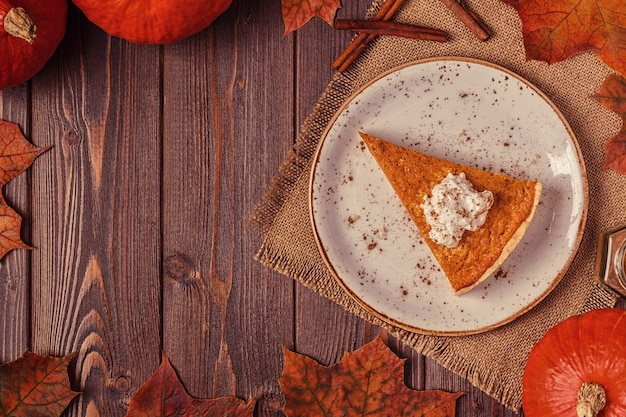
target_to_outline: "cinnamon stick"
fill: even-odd
[[[355,37],[345,50],[333,61],[332,66],[336,69],[341,72],[345,71],[367,46],[376,36],[375,34],[361,33]],[[372,20],[390,21],[398,10],[402,5],[404,0],[386,0],[385,2],[377,12]]]
[[[447,36],[446,32],[436,29],[391,21],[373,20],[363,20],[337,19],[335,22],[335,29],[340,30],[348,30],[367,34],[396,36],[415,39],[443,42],[447,41]]]
[[[492,32],[488,27],[476,13],[468,9],[457,0],[440,0],[479,40],[486,41],[491,36]]]

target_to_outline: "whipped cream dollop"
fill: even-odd
[[[466,176],[463,172],[458,175],[448,174],[442,181],[433,188],[431,197],[424,196],[424,203],[419,206],[423,209],[426,220],[431,228],[429,236],[432,241],[450,248],[457,247],[460,242],[465,231],[475,231],[484,224],[489,210],[493,206],[494,196],[488,189],[481,192],[476,191],[470,181],[466,180]]]

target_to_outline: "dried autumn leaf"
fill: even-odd
[[[594,51],[607,65],[621,73],[626,75],[626,2],[622,0],[519,0],[518,13],[523,23],[522,29],[527,58],[541,60],[551,63],[557,62],[584,51]]]
[[[0,193],[0,259],[6,255],[11,249],[31,249],[31,247],[27,245],[21,240],[20,231],[22,218],[5,202],[4,197]]]
[[[164,417],[168,416],[185,417],[212,417],[216,416],[225,417],[252,417],[257,400],[250,400],[246,402],[234,397],[223,397],[215,399],[196,399],[188,395],[166,356],[163,353],[161,365],[155,372],[139,389],[131,399],[126,417]]]
[[[68,366],[74,355],[69,355],[61,358],[37,355],[31,352],[27,351],[18,359],[0,366],[0,417],[59,417],[69,404],[79,393],[71,390],[68,373]]]
[[[437,390],[419,391],[409,389],[404,383],[404,360],[399,358],[383,343],[380,337],[351,353],[347,353],[337,364],[326,367],[305,356],[290,351],[284,347],[285,366],[279,381],[285,400],[285,407],[284,411],[287,416],[327,416],[331,415],[352,416],[379,415],[384,416],[410,416],[449,417],[455,415],[456,400],[463,393],[449,393]]]
[[[623,76],[614,74],[607,77],[600,89],[593,97],[595,99],[605,107],[619,115],[626,122],[626,80]],[[626,174],[626,127],[624,122],[619,132],[614,136],[605,142],[605,148],[606,158],[603,167],[612,169],[622,174]]]
[[[40,154],[46,151],[49,147],[37,147],[33,145],[25,138],[16,124],[0,120],[0,189],[11,180],[26,170]],[[26,249],[31,248],[20,239],[21,217],[6,204],[4,197],[0,193],[0,259],[11,250],[19,248]]]
[[[23,135],[18,125],[6,121],[0,120],[0,185],[4,185],[27,169],[39,155],[49,149],[49,147],[37,147],[31,144]]]
[[[285,35],[300,28],[309,21],[312,17],[318,17],[322,19],[332,27],[337,9],[341,7],[340,0],[282,0],[282,12],[285,29]]]

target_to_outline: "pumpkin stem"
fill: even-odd
[[[19,7],[13,7],[6,13],[4,20],[4,29],[8,34],[25,40],[30,44],[32,44],[36,37],[36,27],[34,23],[23,8]]]
[[[580,386],[578,393],[578,401],[576,409],[578,417],[596,417],[606,404],[606,393],[603,387],[599,384],[592,382],[585,382]]]

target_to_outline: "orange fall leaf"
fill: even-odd
[[[74,355],[69,355],[61,358],[37,355],[31,352],[27,351],[18,359],[0,366],[0,416],[7,417],[35,416],[42,417],[59,417],[75,396],[80,393],[71,390],[68,373],[68,366]]]
[[[313,17],[319,17],[327,23],[332,26],[337,9],[341,7],[340,0],[282,0],[282,12],[285,29],[285,35],[302,27]]]
[[[163,353],[161,365],[155,372],[139,389],[131,399],[126,417],[165,417],[169,416],[200,417],[218,416],[229,417],[252,417],[257,400],[243,401],[234,397],[223,397],[215,399],[197,399],[192,397],[187,393],[166,356]]]
[[[541,60],[550,63],[558,62],[583,51],[593,51],[610,67],[621,73],[626,75],[626,2],[621,0],[502,0],[506,3],[517,7],[518,13],[522,21],[522,29],[527,58]]]
[[[22,217],[12,209],[5,201],[1,193],[0,194],[0,259],[4,257],[8,252],[14,249],[31,249],[31,247],[25,244],[22,240],[20,234]]]
[[[337,364],[326,367],[307,357],[284,348],[284,369],[279,381],[285,400],[284,414],[292,417],[304,415],[313,416],[341,415],[345,417],[371,415],[408,416],[422,415],[432,417],[455,416],[456,400],[463,393],[449,393],[437,390],[418,391],[408,388],[404,383],[404,360],[396,356],[383,342],[381,338],[377,338],[354,352],[346,354]]]
[[[626,79],[620,75],[614,74],[607,77],[600,89],[593,97],[595,99],[604,106],[617,114],[626,122]],[[608,168],[616,171],[621,174],[626,174],[626,127],[624,122],[619,132],[614,136],[605,142],[605,147],[606,159],[603,168]]]
[[[11,180],[16,177],[27,169],[41,153],[45,152],[50,147],[37,147],[31,144],[24,136],[20,130],[18,125],[6,121],[0,120],[0,189]],[[0,259],[13,249],[31,249],[20,238],[21,223],[22,219],[15,211],[8,206],[2,194],[0,194]]]

